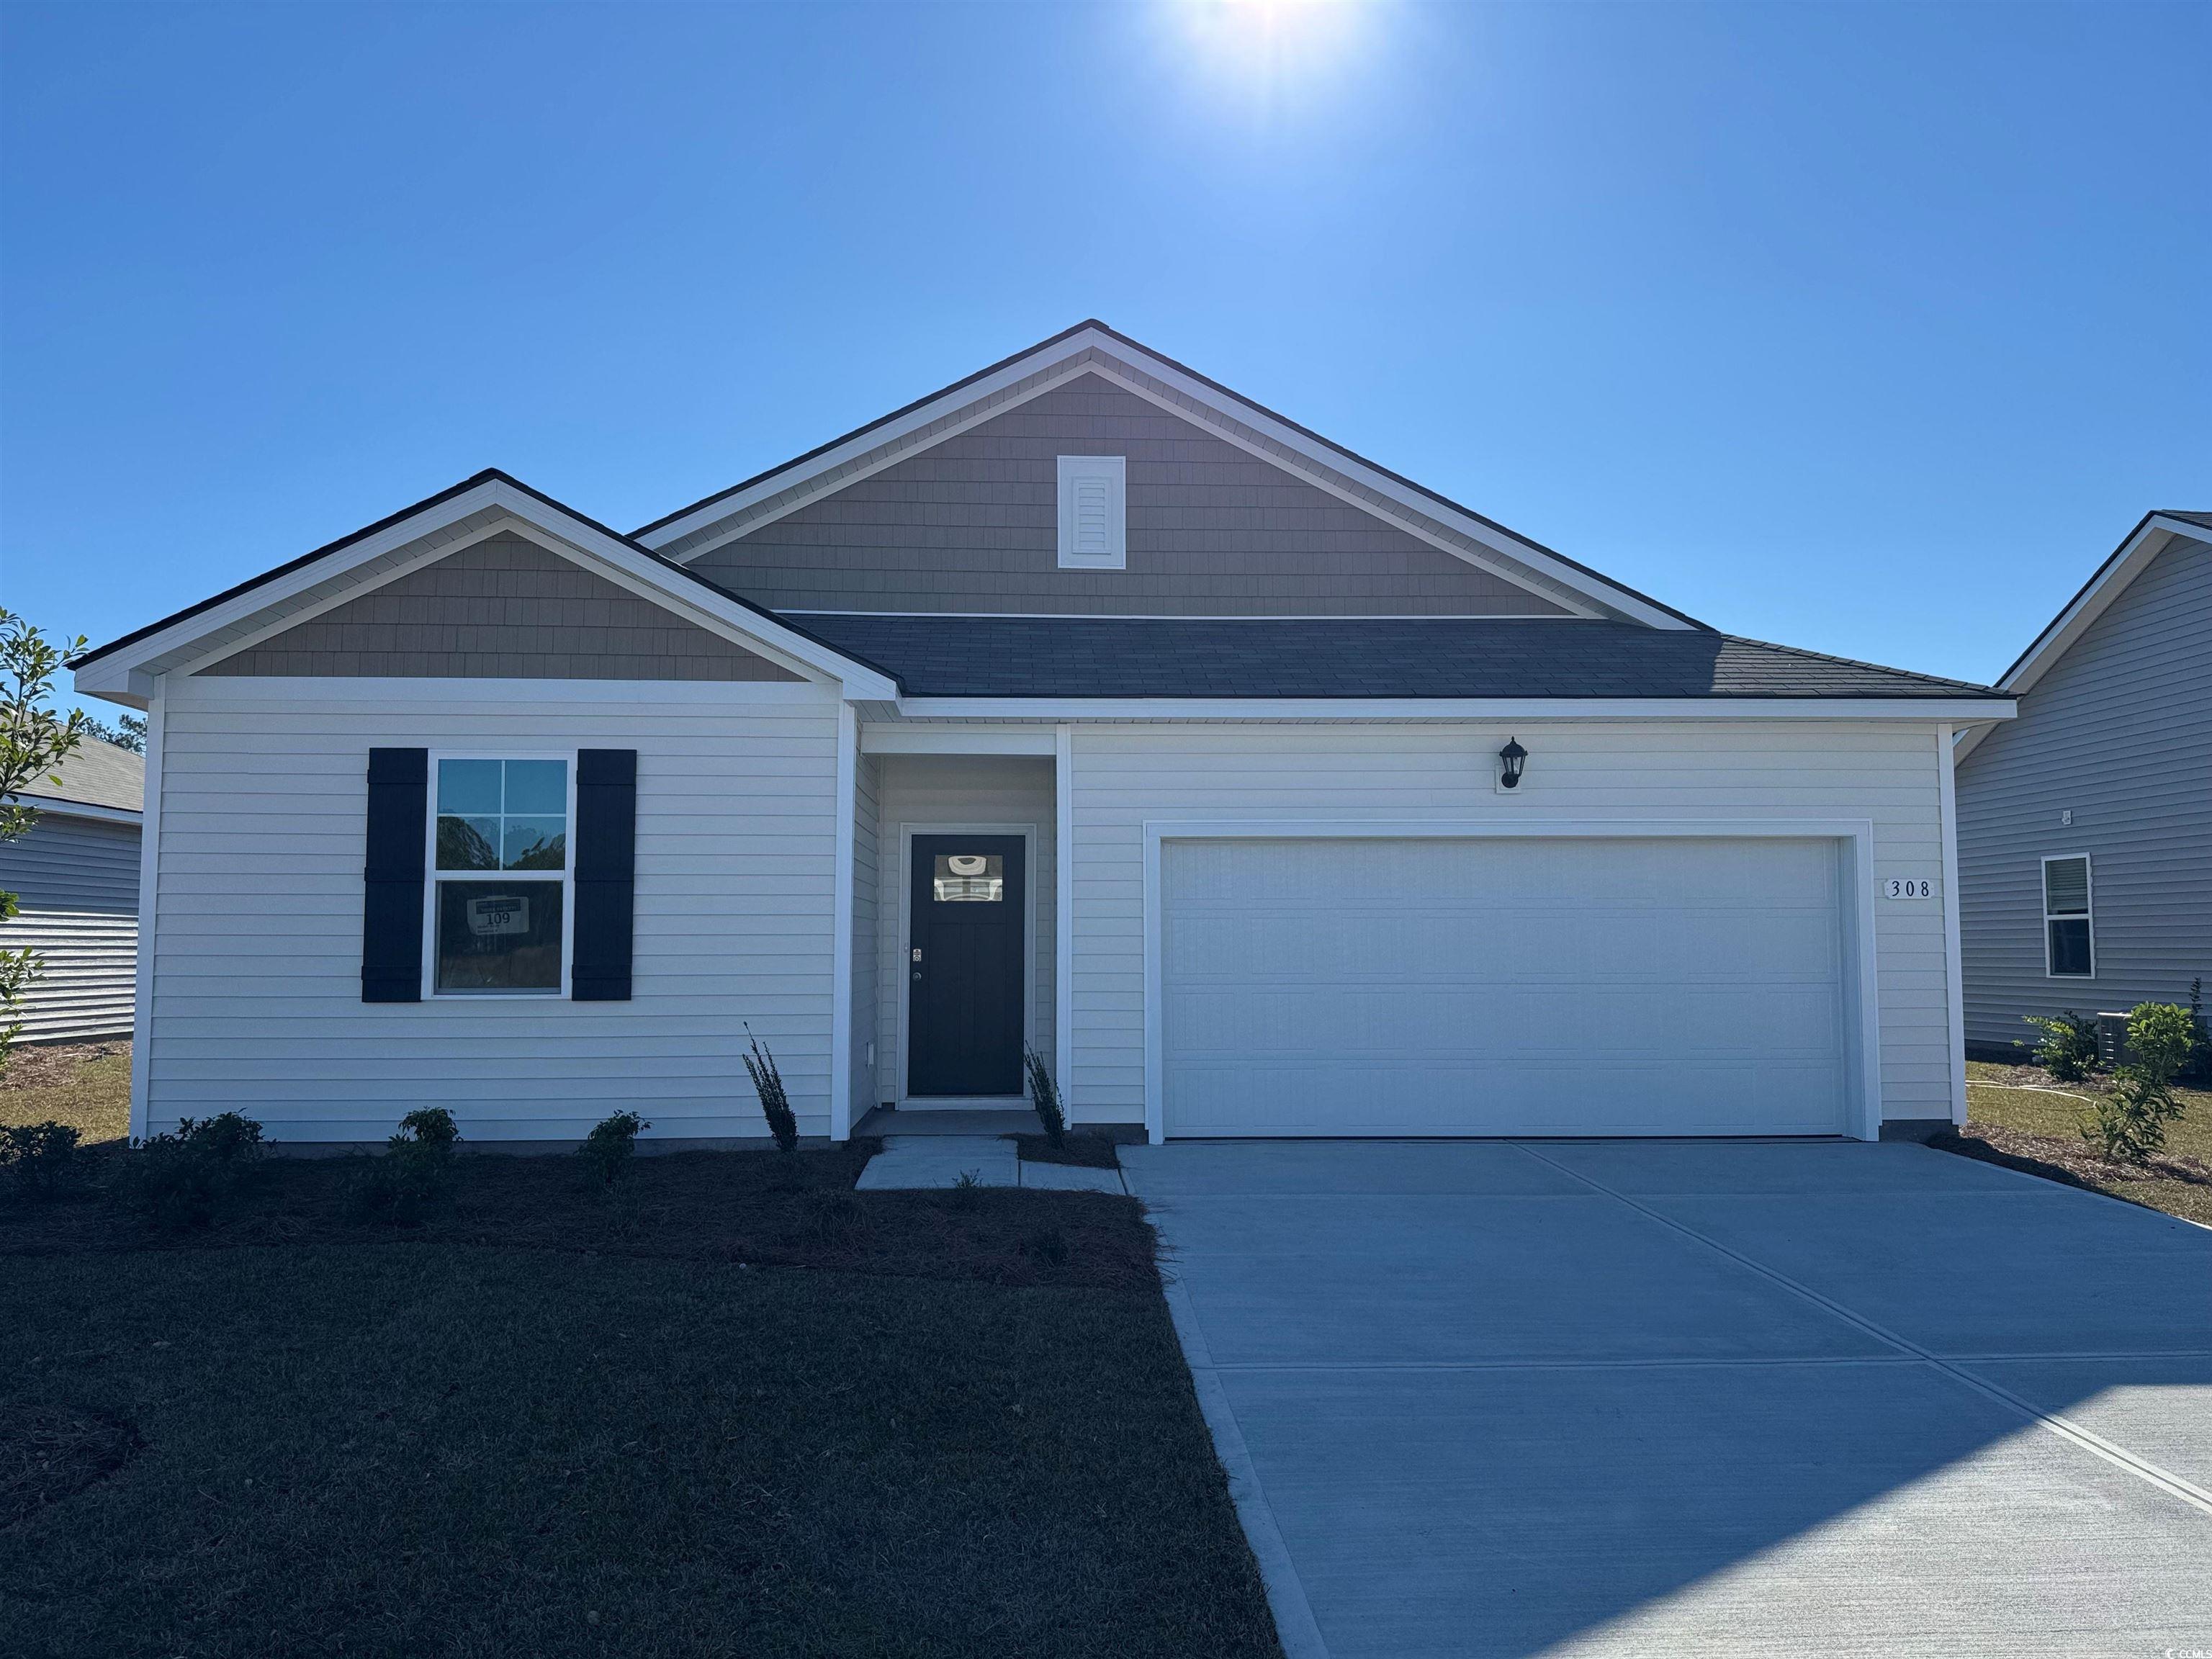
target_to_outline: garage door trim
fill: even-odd
[[[1145,1121],[1149,1141],[1159,1145],[1165,1139],[1163,1032],[1163,845],[1166,842],[1204,839],[1282,840],[1553,838],[1628,840],[1654,838],[1743,839],[1753,838],[1830,839],[1844,843],[1845,937],[1852,952],[1845,979],[1859,1035],[1854,1132],[1863,1139],[1878,1139],[1881,1122],[1879,1008],[1876,969],[1873,821],[1869,819],[1786,818],[1642,820],[1519,818],[1510,821],[1460,822],[1382,820],[1146,820],[1144,825],[1144,974]]]

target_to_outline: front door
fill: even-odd
[[[1019,836],[916,835],[912,841],[908,1028],[909,1097],[1016,1096],[1022,1089],[1025,894],[1024,842]]]

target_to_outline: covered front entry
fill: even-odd
[[[1024,838],[1012,835],[915,835],[911,841],[908,982],[908,1095],[912,1097],[1018,1096],[1021,1092],[1025,1004],[1027,878]]]
[[[1856,1031],[1842,842],[1826,838],[1536,836],[1166,839],[1159,862],[1159,1109],[1167,1137],[1407,1135],[1825,1135],[1852,1133]]]

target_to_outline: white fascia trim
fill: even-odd
[[[2108,562],[2103,571],[2047,626],[2031,649],[1997,681],[1998,689],[2014,695],[2027,694],[2177,536],[2212,540],[2212,530],[2154,514]],[[1963,761],[1993,729],[1984,725],[1967,731],[1957,738],[1954,757]]]
[[[50,799],[27,794],[0,796],[0,804],[30,809],[41,816],[64,817],[137,825],[143,823],[143,811],[88,803]],[[1051,752],[1049,743],[1043,752]]]
[[[799,492],[776,510],[681,556],[681,563],[798,509],[822,493],[845,487],[906,457],[903,449],[806,490],[807,481],[860,459],[944,417],[947,408],[972,408],[973,413],[947,426],[940,440],[1018,407],[1079,374],[1096,373],[1146,400],[1188,419],[1190,412],[1111,368],[1119,361],[1316,465],[1351,479],[1394,504],[1452,530],[1601,606],[1658,629],[1687,631],[1692,624],[1511,535],[1412,489],[1158,359],[1095,331],[1085,330],[921,407],[896,422],[874,428],[799,467],[779,471],[739,494],[723,496],[639,538],[654,548],[744,513],[749,506],[797,489]],[[1452,556],[1522,586],[1515,571],[1499,568],[1395,515],[1400,527]],[[1008,387],[1090,351],[1107,360],[1074,362],[1018,398],[975,408]],[[1281,466],[1286,458],[1217,428],[1209,428],[1218,438]],[[1376,504],[1301,469],[1306,481],[1371,513]],[[1559,595],[1529,589],[1552,603],[1563,603]]]
[[[1002,726],[974,727],[954,725],[910,725],[870,721],[860,727],[860,752],[878,755],[989,755],[1050,757],[1058,751],[1050,731]]]
[[[1178,840],[1584,838],[1599,839],[1696,838],[1791,838],[1832,840],[1844,843],[1854,890],[1843,901],[1853,932],[1853,1000],[1858,1028],[1856,1132],[1861,1139],[1878,1140],[1882,1117],[1873,820],[1845,818],[1578,819],[1515,817],[1510,820],[1147,819],[1143,824],[1143,903],[1145,1122],[1151,1144],[1164,1141],[1163,1031],[1164,908],[1161,874],[1163,843]]]
[[[1548,720],[1894,720],[1923,722],[2005,720],[2014,714],[2010,700],[1971,699],[1134,699],[904,697],[896,704],[901,715],[915,719],[1021,720],[1048,721],[1320,721]]]
[[[1337,612],[1300,614],[1218,614],[1095,612],[1085,613],[848,611],[780,609],[778,614],[785,617],[877,617],[903,619],[987,619],[1239,623],[1497,620],[1521,623],[1571,623],[1598,619],[1589,616],[1536,613],[1390,613]]]
[[[602,530],[551,507],[496,478],[430,507],[343,550],[194,615],[76,672],[76,688],[95,695],[148,695],[151,686],[133,683],[133,671],[225,629],[245,623],[276,602],[299,595],[472,514],[495,509],[568,545],[552,550],[586,554],[605,575],[717,634],[787,658],[795,672],[808,672],[838,683],[850,698],[890,699],[896,690],[890,678],[692,581],[673,582],[664,567]],[[207,653],[216,657],[240,647],[228,641]],[[445,556],[450,547],[426,552],[425,560]]]

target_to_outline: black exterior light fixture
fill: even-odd
[[[1503,788],[1510,790],[1517,787],[1522,775],[1528,751],[1514,738],[1510,737],[1508,743],[1498,752],[1501,770],[1499,781]]]

